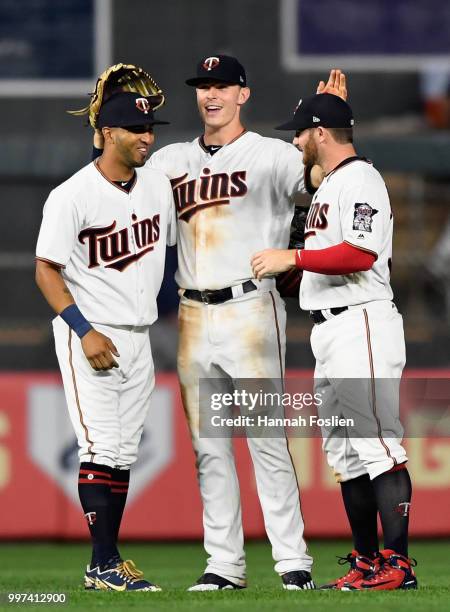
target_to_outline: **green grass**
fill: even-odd
[[[165,591],[158,593],[85,592],[82,587],[82,576],[89,553],[88,544],[0,544],[0,593],[13,592],[65,592],[70,599],[67,605],[50,605],[51,609],[110,610],[114,612],[128,609],[154,611],[223,611],[268,612],[348,610],[370,612],[435,611],[448,610],[450,600],[449,541],[412,542],[410,554],[418,560],[417,574],[420,588],[416,591],[348,593],[329,591],[286,592],[282,589],[280,579],[273,571],[270,547],[266,543],[252,542],[246,546],[249,587],[247,590],[209,593],[187,593],[185,589],[194,582],[204,569],[205,555],[200,544],[125,544],[120,548],[124,558],[132,558],[149,579],[161,585]],[[351,548],[347,542],[322,542],[310,542],[310,549],[315,559],[314,580],[320,584],[338,576],[343,568],[336,564],[336,556],[346,554]],[[0,609],[24,608],[28,610],[49,609],[47,604],[3,604]]]

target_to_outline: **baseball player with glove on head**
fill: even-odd
[[[104,153],[99,159],[83,168],[51,192],[46,202],[36,250],[36,281],[45,298],[58,315],[53,321],[55,344],[71,420],[78,439],[80,464],[78,487],[81,504],[90,530],[93,550],[91,562],[85,572],[85,587],[89,589],[123,591],[160,591],[159,587],[146,580],[132,561],[123,561],[116,544],[126,500],[131,466],[135,461],[154,383],[154,372],[148,329],[157,317],[156,299],[163,277],[166,245],[175,243],[176,225],[171,185],[164,173],[144,166],[154,138],[152,126],[168,122],[156,120],[153,114],[154,96],[118,89],[100,101],[91,119],[104,136]],[[142,89],[141,73],[138,85]]]
[[[219,54],[205,57],[198,63],[196,75],[185,82],[195,88],[199,112],[204,124],[204,133],[193,141],[166,146],[151,156],[148,165],[166,173],[172,184],[178,219],[178,268],[176,279],[180,289],[178,370],[184,406],[191,432],[203,505],[204,545],[209,556],[204,573],[189,590],[200,591],[245,588],[246,570],[239,489],[231,439],[201,437],[199,427],[199,379],[208,380],[215,391],[235,389],[236,379],[282,379],[284,374],[285,336],[285,306],[272,279],[260,281],[253,280],[249,256],[260,248],[288,246],[295,194],[304,190],[304,169],[299,151],[290,144],[247,131],[241,121],[240,113],[250,96],[245,70],[236,58]],[[258,492],[278,574],[285,589],[314,589],[310,572],[312,561],[303,538],[303,521],[295,472],[285,439],[248,437],[248,444],[254,465]],[[333,70],[327,84],[320,82],[318,90],[339,93],[345,97],[345,76]]]
[[[354,423],[346,427],[323,428],[323,446],[341,488],[344,504],[354,539],[354,550],[342,559],[350,563],[349,573],[323,587],[346,590],[384,590],[416,588],[417,583],[408,554],[408,527],[411,498],[411,481],[406,467],[407,457],[401,442],[402,432],[399,422],[399,384],[405,362],[405,346],[402,318],[392,301],[393,294],[390,283],[393,225],[393,217],[386,187],[381,176],[368,160],[357,155],[353,146],[353,116],[350,106],[337,96],[325,94],[308,98],[301,102],[293,118],[277,129],[295,131],[294,144],[302,151],[305,164],[320,164],[326,176],[313,198],[305,228],[305,248],[290,250],[263,250],[253,255],[252,264],[255,278],[263,279],[295,267],[303,271],[300,292],[300,306],[310,312],[315,324],[311,336],[311,346],[316,359],[315,391],[321,392],[323,400],[318,415],[325,418],[335,415],[348,418]],[[379,551],[377,532],[377,515],[379,514],[384,536],[384,550]]]

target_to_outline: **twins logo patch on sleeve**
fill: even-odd
[[[368,232],[372,232],[372,218],[379,210],[372,208],[369,204],[365,203],[355,203],[354,207],[353,230],[363,231]]]

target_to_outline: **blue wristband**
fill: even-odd
[[[59,315],[76,334],[81,338],[89,331],[92,329],[91,324],[84,317],[79,309],[76,304],[72,304],[65,308]]]

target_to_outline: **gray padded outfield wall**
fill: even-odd
[[[280,3],[276,0],[224,0],[220,3],[209,0],[134,0],[130,2],[111,0],[111,38],[104,31],[105,45],[111,44],[111,62],[125,61],[140,64],[149,71],[167,94],[167,103],[162,112],[173,121],[170,140],[194,137],[200,128],[192,89],[183,83],[192,74],[197,60],[203,55],[219,52],[237,55],[246,67],[252,91],[252,99],[245,112],[248,126],[273,136],[272,128],[292,110],[301,96],[313,92],[317,82],[326,72],[287,73],[281,66],[280,33]],[[27,86],[28,97],[14,96],[21,86],[19,80],[8,80],[8,97],[0,97],[0,113],[7,121],[2,122],[3,147],[0,153],[0,175],[16,175],[29,172],[33,176],[39,175],[58,176],[68,175],[85,162],[91,131],[82,127],[82,121],[66,115],[65,108],[78,108],[87,101],[87,96],[42,97],[42,87],[34,96],[31,84]],[[349,73],[350,98],[360,120],[381,116],[420,111],[416,74],[371,73],[369,84],[366,74]],[[84,40],[79,42],[81,63],[86,63],[84,47],[92,45],[90,28],[84,32]],[[0,58],[7,62],[11,47],[0,46]],[[167,131],[158,142],[163,145],[169,137]],[[92,78],[86,93],[95,85]],[[19,4],[10,0],[4,6]],[[102,19],[98,27],[106,28]],[[49,85],[49,92],[55,87]]]

